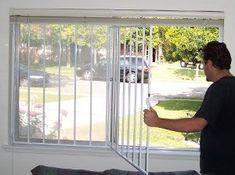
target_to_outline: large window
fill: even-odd
[[[13,143],[34,144],[43,144],[85,146],[110,146],[122,155],[146,170],[146,162],[142,161],[141,154],[145,158],[150,148],[164,149],[198,149],[199,134],[177,133],[156,128],[147,128],[143,123],[143,110],[146,106],[145,99],[149,97],[153,107],[157,109],[160,116],[171,118],[191,117],[200,106],[205,90],[210,84],[206,82],[201,65],[200,48],[208,41],[222,39],[223,20],[217,19],[170,19],[150,17],[146,18],[106,18],[102,17],[92,18],[29,17],[11,16],[11,48],[12,76],[12,115]]]

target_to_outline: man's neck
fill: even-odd
[[[229,70],[225,69],[223,70],[219,70],[215,76],[214,81],[214,82],[224,77],[226,77],[233,76],[233,75]]]

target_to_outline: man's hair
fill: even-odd
[[[230,69],[231,65],[231,56],[229,50],[227,48],[226,44],[222,42],[214,41],[212,41],[208,43],[207,44],[203,49],[202,52],[203,56],[203,60],[206,62],[207,60],[211,60],[212,61],[214,66],[221,69]]]

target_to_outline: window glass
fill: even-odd
[[[64,25],[58,24],[20,24],[18,33],[19,43],[15,46],[17,51],[15,61],[15,66],[17,70],[15,78],[19,77],[16,93],[19,97],[16,105],[15,140],[21,142],[27,142],[73,144],[80,141],[91,141],[95,144],[106,140],[106,83],[105,78],[107,69],[106,58],[106,44],[107,26],[97,26],[91,25],[89,26],[69,24]]]

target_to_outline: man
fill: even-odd
[[[152,108],[144,110],[144,122],[151,127],[157,127],[180,132],[192,132],[201,131],[200,146],[200,168],[202,174],[225,175],[235,174],[234,168],[235,170],[235,77],[230,73],[231,56],[225,44],[215,41],[211,41],[202,50],[203,55],[204,71],[207,80],[213,82],[207,91],[201,106],[193,118],[173,119],[164,119],[159,117],[156,111]]]

